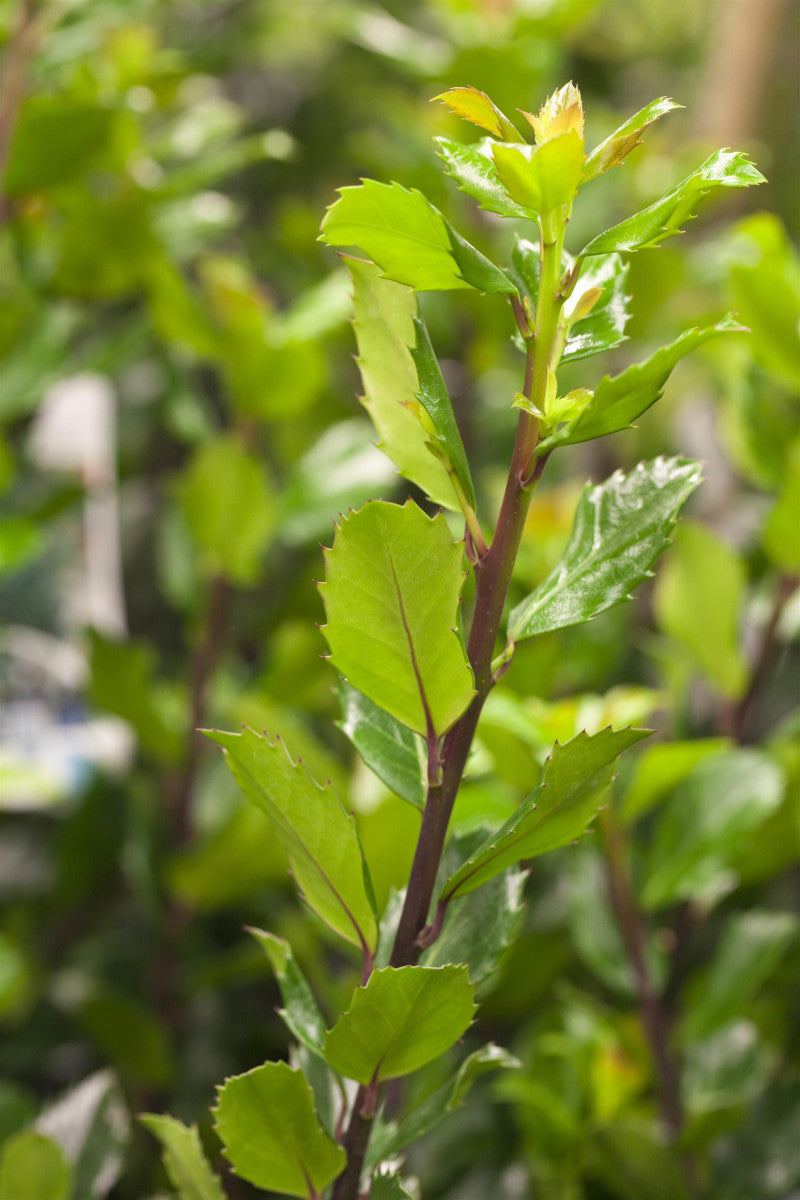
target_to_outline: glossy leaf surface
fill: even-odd
[[[325,1058],[334,1070],[365,1085],[374,1079],[383,1080],[406,1075],[436,1058],[461,1037],[471,1023],[475,1008],[466,966],[450,966],[439,968],[411,966],[374,970],[366,986],[357,988],[350,1006],[325,1038]]]
[[[288,942],[268,932],[249,926],[248,931],[261,946],[268,958],[280,987],[284,1006],[279,1012],[288,1028],[301,1043],[314,1053],[320,1054],[324,1032],[323,1019],[309,986],[294,957],[292,949]]]
[[[280,738],[271,742],[246,727],[240,735],[209,730],[208,736],[225,748],[228,766],[245,795],[270,817],[277,836],[288,854],[296,880],[307,903],[336,932],[355,945],[374,948],[377,935],[377,923],[366,881],[368,877],[353,816],[347,813],[330,784],[320,788],[301,762],[294,763]]]
[[[173,1117],[150,1114],[140,1117],[141,1122],[162,1143],[164,1164],[171,1183],[181,1200],[224,1200],[224,1194],[219,1181],[205,1158],[196,1126],[188,1127]]]
[[[475,199],[483,210],[505,217],[530,220],[536,220],[536,210],[512,199],[500,177],[492,155],[494,143],[488,138],[474,145],[465,145],[448,138],[441,137],[436,139],[439,154],[447,169],[446,174],[455,181],[461,190]]]
[[[544,766],[538,785],[503,826],[486,840],[447,882],[442,891],[442,899],[451,899],[469,893],[514,864],[568,844],[583,834],[602,806],[607,788],[613,777],[616,760],[623,751],[650,734],[647,730],[626,729],[615,731],[609,728],[591,736],[581,733],[563,745],[556,743]]]
[[[649,849],[641,900],[648,909],[657,909],[689,897],[711,903],[736,885],[737,877],[731,866],[745,839],[780,806],[785,782],[780,768],[764,754],[750,750],[737,750],[707,758],[698,764],[680,785],[661,812]]]
[[[643,133],[648,127],[667,113],[682,107],[669,98],[661,97],[644,107],[625,122],[594,149],[587,157],[583,174],[583,182],[589,181],[612,167],[621,163],[627,155],[641,143]]]
[[[668,546],[680,507],[700,481],[700,465],[692,460],[659,458],[639,465],[627,476],[617,471],[603,484],[587,487],[581,495],[567,546],[559,563],[547,579],[510,613],[508,637],[511,641],[583,622],[630,597],[630,591],[651,574],[650,569],[657,556]]]
[[[323,1130],[315,1113],[312,1092],[302,1073],[281,1062],[269,1062],[245,1074],[229,1078],[219,1090],[216,1110],[216,1129],[223,1143],[226,1155],[238,1175],[259,1187],[285,1194],[309,1198],[318,1193],[340,1174],[346,1163],[346,1153]]]
[[[463,576],[461,547],[454,543],[442,514],[430,519],[411,501],[402,506],[373,501],[341,521],[332,549],[326,552],[326,580],[320,587],[329,623],[322,628],[330,647],[333,662],[351,684],[415,732],[426,736],[430,728],[441,735],[465,710],[473,695],[472,673],[455,628]]]
[[[521,135],[513,124],[494,103],[487,94],[470,85],[466,87],[454,87],[434,98],[441,101],[457,115],[486,130],[494,137],[514,141],[522,141]]]
[[[596,257],[585,264],[573,293],[565,309],[566,316],[574,314],[588,293],[597,288],[602,289],[601,294],[586,316],[576,321],[571,327],[561,360],[567,362],[584,358],[612,349],[627,340],[624,332],[630,315],[629,308],[630,297],[627,293],[628,265],[618,254]]]
[[[364,388],[363,402],[380,436],[379,448],[394,462],[401,474],[424,490],[434,502],[458,511],[458,501],[444,463],[433,455],[428,446],[429,437],[414,411],[420,386],[411,351],[416,342],[414,320],[418,313],[417,299],[411,290],[382,276],[376,265],[353,258],[346,259],[353,283],[354,325],[358,348],[358,363]]]
[[[344,680],[340,680],[338,691],[343,717],[339,725],[360,753],[367,764],[394,793],[418,808],[423,808],[426,794],[425,772],[426,768],[425,746],[418,736]]]
[[[446,386],[425,325],[421,318],[417,317],[414,321],[417,342],[411,352],[416,369],[419,386],[418,398],[427,415],[431,428],[431,442],[436,454],[445,464],[449,474],[455,475],[468,502],[474,509],[475,503],[475,492],[466,455]]]
[[[515,288],[505,274],[462,238],[419,191],[407,189],[396,183],[386,184],[367,179],[360,186],[341,188],[338,200],[328,209],[321,228],[321,238],[330,245],[339,247],[358,246],[380,267],[386,277],[420,291],[472,288],[489,293],[513,292]]]
[[[644,209],[598,236],[588,243],[581,252],[581,257],[592,255],[654,247],[667,238],[681,232],[681,226],[694,215],[700,202],[709,192],[726,187],[743,187],[765,182],[764,178],[742,152],[721,150],[714,153],[699,167],[668,193]]]

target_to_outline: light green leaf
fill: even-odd
[[[491,148],[498,176],[513,200],[520,205],[545,214],[562,205],[570,205],[578,188],[584,164],[583,140],[576,130],[570,130],[551,139],[538,146],[523,144],[510,145],[495,143]]]
[[[800,291],[797,282],[800,271],[800,257],[779,217],[771,213],[761,212],[745,218],[732,230],[731,249],[730,286],[733,306],[740,318],[752,331],[752,351],[756,360],[796,396],[800,390]],[[759,421],[763,403],[759,394]]]
[[[164,1150],[163,1159],[171,1185],[177,1189],[180,1200],[224,1200],[224,1194],[218,1179],[211,1169],[204,1155],[196,1125],[188,1127],[176,1119],[169,1116],[147,1114],[140,1117],[140,1121],[160,1142]]]
[[[225,749],[228,766],[246,796],[270,817],[277,836],[288,854],[297,883],[307,903],[334,930],[354,945],[374,949],[377,936],[377,923],[371,898],[368,870],[362,854],[354,817],[346,812],[330,783],[320,788],[301,762],[294,763],[279,736],[273,743],[246,727],[240,735],[207,730],[207,735]]]
[[[737,876],[731,865],[741,851],[742,844],[780,805],[784,788],[784,779],[780,768],[765,755],[752,750],[736,750],[706,758],[698,764],[678,787],[659,815],[646,859],[641,901],[649,909],[657,909],[690,897],[709,905],[736,885]]]
[[[4,1144],[0,1158],[0,1200],[67,1200],[70,1193],[72,1177],[70,1168],[59,1146],[49,1138],[28,1129],[13,1136]]]
[[[709,738],[657,744],[646,748],[638,758],[630,784],[622,799],[619,813],[626,822],[633,822],[649,811],[668,795],[690,772],[696,764],[705,758],[730,748],[730,740],[726,738]]]
[[[629,251],[656,246],[665,239],[681,232],[681,225],[693,216],[702,198],[710,192],[723,187],[742,187],[765,182],[764,178],[743,153],[721,150],[714,153],[699,167],[668,193],[644,209],[590,241],[580,253],[580,257],[622,251]]]
[[[630,315],[628,306],[630,299],[626,291],[629,266],[619,255],[612,254],[607,256],[599,256],[584,265],[576,286],[565,308],[567,318],[575,313],[588,293],[597,288],[603,289],[601,294],[586,316],[572,323],[561,359],[561,363],[581,359],[614,348],[627,340],[624,331]]]
[[[442,735],[466,709],[474,694],[472,672],[455,628],[463,577],[461,548],[452,539],[442,513],[430,519],[411,500],[403,506],[373,501],[341,521],[332,550],[326,551],[326,580],[320,587],[329,623],[322,628],[330,647],[333,662],[352,685],[417,733]]]
[[[221,574],[236,584],[247,585],[257,581],[262,559],[274,527],[274,503],[264,464],[244,448],[234,435],[210,441],[199,450],[178,485],[178,496],[191,532],[204,557],[206,570],[213,575]]]
[[[729,313],[716,325],[686,330],[676,341],[654,353],[650,358],[641,363],[634,364],[616,376],[604,376],[600,381],[591,400],[575,420],[541,443],[539,452],[543,453],[557,446],[579,443],[626,429],[661,397],[663,388],[674,368],[680,360],[707,341],[722,334],[747,332]]]
[[[101,158],[108,149],[120,114],[112,108],[105,108],[64,94],[48,95],[40,93],[31,95],[24,101],[14,127],[3,183],[3,191],[12,198],[54,187],[81,175]]]
[[[800,439],[788,450],[784,470],[783,485],[764,528],[763,540],[764,548],[772,561],[782,570],[792,574],[800,575]]]
[[[513,201],[500,179],[492,155],[494,143],[488,138],[474,145],[468,146],[444,137],[436,138],[439,155],[447,166],[447,175],[454,180],[462,191],[476,199],[484,210],[506,217],[531,220],[536,218],[535,210]]]
[[[795,913],[776,911],[752,910],[731,918],[725,929],[721,943],[707,971],[698,979],[692,981],[679,1030],[681,1039],[687,1041],[706,1036],[735,1016],[740,1015],[742,1009],[768,980],[791,943],[796,940],[800,923]]]
[[[451,1113],[462,1105],[475,1079],[486,1073],[497,1070],[517,1069],[521,1067],[519,1060],[497,1045],[490,1043],[469,1055],[447,1082],[400,1120],[378,1125],[371,1140],[367,1158],[368,1165],[397,1154],[407,1146],[418,1141]]]
[[[586,159],[583,175],[583,182],[593,179],[612,167],[621,163],[633,149],[641,143],[643,132],[658,119],[667,113],[683,106],[666,97],[661,97],[646,106],[631,117],[593,150]]]
[[[339,1175],[346,1165],[346,1152],[325,1133],[315,1113],[312,1092],[302,1073],[281,1062],[269,1062],[245,1074],[229,1078],[218,1092],[218,1103],[215,1109],[216,1129],[223,1143],[226,1155],[239,1175],[258,1187],[311,1200]]]
[[[516,289],[507,276],[459,235],[419,191],[406,189],[397,183],[385,184],[366,179],[360,186],[340,188],[339,198],[328,210],[321,226],[321,239],[334,247],[358,246],[380,267],[386,277],[420,291],[472,288],[489,293],[510,293]]]
[[[738,554],[706,527],[696,522],[682,522],[656,584],[654,596],[654,607],[659,627],[688,649],[693,661],[722,695],[731,698],[738,697],[746,685],[749,670],[740,648],[740,614],[746,584],[745,567]]]
[[[338,724],[362,756],[365,762],[393,792],[419,809],[424,806],[426,791],[425,775],[426,759],[424,744],[419,737],[372,701],[342,679],[339,683],[338,692],[344,718]]]
[[[359,352],[358,361],[365,392],[362,402],[369,413],[380,436],[379,448],[394,462],[401,474],[421,488],[436,503],[458,512],[459,503],[445,465],[428,448],[428,435],[413,411],[420,386],[411,350],[417,340],[413,320],[418,314],[417,300],[411,290],[382,276],[375,264],[348,257],[347,264],[353,281],[354,325]]]
[[[378,1169],[373,1178],[370,1193],[370,1200],[413,1200],[410,1192],[406,1190],[398,1176],[384,1169]]]
[[[680,506],[700,481],[700,464],[691,460],[659,458],[639,465],[625,477],[619,470],[601,485],[586,487],[579,501],[571,533],[561,561],[547,579],[509,614],[509,641],[584,622],[630,597],[630,590],[650,575],[653,562],[669,543]]]
[[[475,1010],[472,987],[466,966],[449,965],[441,968],[411,966],[374,970],[365,986],[357,988],[349,1007],[325,1037],[324,1050],[326,1061],[337,1072],[366,1085],[373,1081],[391,1079],[411,1073],[439,1056],[460,1038],[471,1023]]]
[[[424,408],[433,429],[432,440],[436,455],[444,460],[449,474],[455,474],[470,505],[475,507],[475,492],[466,455],[444,380],[431,344],[426,326],[421,318],[414,318],[416,344],[411,351],[417,373],[419,385],[418,400]]]
[[[444,902],[469,893],[514,864],[568,844],[583,834],[602,806],[606,791],[613,777],[616,760],[626,748],[650,734],[648,730],[627,729],[615,731],[609,728],[590,736],[583,732],[563,745],[557,742],[545,763],[537,786],[502,827],[488,838],[447,881],[440,896]]]
[[[284,1006],[279,1012],[288,1028],[301,1043],[314,1053],[321,1054],[324,1031],[323,1019],[309,986],[298,965],[288,942],[268,932],[252,927],[247,927],[247,931],[258,941],[268,958],[279,984]]]

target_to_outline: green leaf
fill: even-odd
[[[446,387],[423,320],[418,317],[414,319],[417,343],[411,351],[417,373],[420,388],[418,398],[433,426],[432,436],[436,454],[445,462],[449,474],[454,473],[470,505],[475,508],[475,493],[466,454]]]
[[[442,513],[430,519],[411,500],[402,506],[375,501],[343,519],[331,550],[326,551],[326,580],[320,587],[329,621],[323,628],[334,664],[354,686],[412,730],[423,735],[444,733],[464,711],[474,695],[472,672],[455,628],[463,578],[461,546],[454,543]]]
[[[314,1053],[321,1054],[324,1031],[323,1019],[309,986],[298,965],[288,942],[268,932],[252,927],[246,927],[248,932],[258,941],[268,958],[279,984],[284,1006],[279,1012],[288,1028],[301,1043]]]
[[[130,724],[137,734],[143,749],[157,759],[169,762],[178,760],[184,751],[185,734],[165,704],[157,683],[155,656],[152,645],[130,641],[118,641],[104,637],[95,631],[89,632],[91,678],[90,695],[94,704],[119,716]]]
[[[101,1070],[94,1073],[69,1090],[45,1110],[36,1122],[37,1131],[51,1138],[61,1146],[73,1172],[70,1200],[95,1199],[108,1194],[121,1176],[125,1163],[130,1135],[130,1120],[126,1101],[115,1075],[110,1070]]]
[[[795,395],[800,391],[800,290],[797,285],[800,258],[780,219],[772,213],[761,212],[744,219],[732,230],[731,247],[730,287],[733,306],[740,318],[752,331],[752,352],[757,361]],[[759,421],[764,399],[759,395]]]
[[[683,522],[655,586],[654,607],[659,627],[687,648],[693,661],[723,696],[730,698],[739,697],[747,683],[748,669],[740,647],[740,614],[746,585],[745,568],[738,554],[706,527],[696,522]]]
[[[607,256],[600,256],[585,264],[565,310],[567,317],[579,310],[580,304],[591,290],[599,287],[603,291],[586,316],[576,321],[571,327],[561,359],[562,363],[585,358],[614,348],[627,340],[624,331],[630,315],[628,306],[630,299],[626,291],[629,266],[619,255],[612,254]]]
[[[411,1193],[406,1190],[398,1176],[384,1169],[379,1169],[374,1175],[369,1195],[371,1200],[413,1200]]]
[[[592,1178],[596,1177],[602,1182],[604,1193],[618,1200],[682,1200],[689,1199],[679,1155],[674,1145],[666,1144],[653,1122],[628,1116],[621,1120],[610,1122],[598,1122],[588,1130],[581,1149]]]
[[[218,1102],[215,1109],[216,1129],[223,1143],[226,1155],[239,1175],[258,1187],[311,1200],[339,1175],[346,1164],[346,1153],[324,1132],[315,1112],[312,1092],[302,1073],[281,1062],[270,1062],[242,1075],[230,1077],[218,1091]]]
[[[49,1138],[28,1129],[11,1137],[5,1144],[0,1155],[0,1200],[68,1200],[71,1187],[71,1173],[70,1168],[59,1146]]]
[[[396,183],[385,184],[366,179],[361,185],[339,189],[339,198],[328,210],[321,226],[321,239],[334,247],[358,246],[380,267],[386,277],[420,291],[471,288],[488,293],[509,293],[516,290],[508,277],[459,235],[428,200],[416,189],[409,190]]]
[[[545,581],[510,613],[508,638],[512,641],[591,620],[600,613],[631,597],[629,591],[650,575],[653,562],[669,543],[679,508],[700,481],[700,464],[691,460],[659,458],[639,465],[627,477],[618,471],[601,485],[587,485],[581,496],[568,543],[559,564]]]
[[[795,913],[778,911],[752,910],[732,918],[726,926],[720,946],[710,966],[700,979],[692,980],[679,1031],[682,1040],[686,1041],[707,1036],[740,1012],[771,976],[790,944],[796,940],[800,923]]]
[[[646,106],[631,117],[593,150],[586,159],[583,175],[583,182],[589,181],[613,167],[620,164],[629,153],[641,143],[641,134],[654,122],[667,113],[683,106],[666,97],[661,97]]]
[[[492,149],[496,143],[487,138],[475,145],[468,146],[447,138],[440,137],[435,139],[438,145],[438,152],[447,168],[446,174],[456,182],[460,190],[476,199],[484,210],[505,217],[530,220],[536,217],[535,210],[513,201],[500,179],[492,155]]]
[[[112,137],[118,114],[112,109],[107,109],[60,94],[47,95],[31,94],[22,105],[14,130],[3,180],[3,191],[12,198],[53,187],[80,176],[106,152]]]
[[[772,562],[785,572],[800,575],[800,439],[788,451],[784,471],[783,485],[765,526],[763,536],[763,545]]]
[[[707,758],[700,762],[679,786],[661,811],[646,859],[641,901],[649,909],[657,909],[690,897],[702,903],[712,903],[736,885],[737,877],[731,866],[743,843],[780,805],[785,781],[780,768],[765,755],[752,750],[736,750]]]
[[[163,1159],[171,1185],[177,1189],[180,1200],[224,1200],[224,1194],[218,1179],[209,1166],[205,1158],[196,1126],[188,1127],[176,1119],[169,1116],[147,1114],[140,1117],[140,1121],[161,1143],[164,1151]]]
[[[698,327],[685,331],[675,342],[663,347],[642,363],[634,364],[616,376],[604,376],[600,381],[590,402],[573,422],[541,443],[540,454],[556,446],[573,444],[593,439],[626,429],[661,397],[663,389],[672,371],[680,360],[707,341],[721,334],[746,332],[730,314],[713,326]]]
[[[495,137],[518,142],[523,140],[519,132],[513,124],[485,93],[471,86],[453,88],[433,98],[442,102],[459,116],[486,130]]]
[[[358,361],[365,393],[362,401],[380,436],[379,448],[394,462],[401,474],[421,488],[436,503],[457,511],[459,504],[445,464],[430,452],[428,435],[414,411],[420,386],[411,350],[416,340],[414,318],[419,314],[416,298],[411,290],[382,276],[378,266],[348,257],[347,263],[353,283],[354,325],[359,352]]]
[[[419,737],[344,680],[340,678],[338,692],[343,718],[339,725],[362,756],[365,762],[394,793],[419,809],[424,806],[426,794],[426,760],[424,744]]]
[[[570,205],[578,188],[584,164],[583,140],[574,129],[550,139],[538,146],[523,144],[508,145],[496,143],[491,147],[497,173],[512,199],[524,208],[530,208],[545,215],[561,205]]]
[[[665,239],[681,232],[680,226],[693,216],[702,198],[712,191],[725,187],[742,187],[765,182],[765,178],[741,152],[721,150],[714,153],[699,167],[668,193],[644,209],[590,241],[580,253],[580,257],[622,251],[630,251],[657,246]]]
[[[514,864],[568,844],[583,834],[602,807],[606,791],[613,777],[616,759],[626,748],[649,735],[650,731],[633,729],[615,730],[607,728],[592,736],[582,732],[565,744],[556,743],[545,763],[537,786],[504,825],[487,839],[445,884],[441,896],[443,902],[469,893]]]
[[[263,463],[244,448],[236,437],[231,435],[208,442],[198,452],[178,486],[178,495],[192,535],[203,553],[206,569],[211,576],[221,574],[235,584],[252,585],[258,579],[262,560],[274,526],[274,503]]]
[[[330,783],[320,788],[300,761],[294,763],[279,736],[273,743],[246,727],[240,735],[207,730],[207,736],[225,748],[228,766],[245,795],[271,818],[277,836],[288,854],[297,883],[308,905],[335,931],[354,945],[374,949],[377,936],[377,924],[371,897],[368,870],[362,854],[354,817],[346,812]]]
[[[462,1036],[471,1023],[475,1010],[472,987],[466,966],[448,966],[441,968],[407,966],[373,971],[365,987],[357,988],[350,1006],[325,1038],[325,1058],[334,1070],[365,1085],[374,1080],[391,1079],[411,1073],[439,1056]]]
[[[726,738],[709,738],[658,744],[646,748],[638,758],[630,784],[622,799],[619,813],[626,822],[636,821],[660,802],[684,779],[697,764],[705,758],[731,748],[730,740]]]
[[[486,1073],[497,1070],[519,1069],[522,1064],[515,1057],[499,1046],[490,1043],[468,1056],[449,1080],[401,1120],[388,1122],[377,1127],[371,1140],[367,1158],[368,1165],[396,1155],[407,1146],[418,1141],[462,1105],[475,1079]]]

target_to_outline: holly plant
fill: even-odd
[[[656,402],[677,362],[709,339],[745,332],[732,315],[687,332],[643,361],[565,392],[559,382],[559,366],[610,350],[626,340],[628,257],[680,233],[710,192],[760,183],[763,178],[743,154],[721,149],[646,207],[568,251],[565,245],[573,207],[597,178],[623,163],[650,125],[678,106],[665,97],[654,101],[587,153],[580,90],[570,82],[552,94],[536,114],[521,111],[513,122],[483,93],[469,86],[450,89],[438,99],[481,131],[480,141],[466,144],[439,137],[438,151],[448,176],[486,212],[512,220],[518,231],[508,266],[499,267],[463,237],[419,190],[372,180],[343,188],[322,222],[322,241],[343,250],[352,281],[354,321],[365,406],[378,432],[380,447],[425,500],[371,501],[342,517],[325,560],[323,631],[340,687],[343,729],[373,772],[420,813],[419,837],[406,889],[378,912],[355,817],[330,783],[320,785],[277,734],[211,732],[247,799],[268,814],[304,902],[359,959],[362,979],[336,1021],[325,1020],[286,940],[254,929],[282,989],[284,1019],[297,1043],[290,1062],[268,1062],[229,1080],[219,1089],[215,1126],[233,1170],[258,1188],[313,1200],[400,1200],[412,1195],[402,1177],[403,1150],[446,1116],[481,1072],[515,1066],[511,1055],[490,1044],[464,1058],[455,1075],[420,1105],[395,1083],[447,1053],[480,1016],[474,994],[506,946],[520,906],[525,863],[581,837],[601,813],[620,755],[651,732],[645,729],[608,727],[554,744],[528,795],[506,823],[445,847],[451,817],[486,699],[524,639],[586,622],[630,597],[671,539],[679,511],[702,477],[698,461],[658,457],[583,489],[563,558],[545,580],[506,613],[506,602],[533,492],[551,459],[571,446],[625,431]],[[518,410],[517,431],[498,513],[479,506],[468,457],[416,293],[467,288],[504,303],[521,358],[519,391],[507,401]],[[147,1117],[146,1123],[163,1144],[168,1172],[181,1197],[220,1200],[222,1187],[204,1159],[197,1132],[168,1117]]]

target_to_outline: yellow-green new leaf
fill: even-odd
[[[451,965],[441,968],[411,966],[374,970],[366,986],[357,988],[350,1006],[326,1037],[324,1049],[327,1062],[337,1072],[365,1084],[406,1075],[438,1057],[462,1036],[471,1023],[475,1010],[473,990],[466,965]]]
[[[494,137],[509,141],[522,142],[523,138],[514,125],[493,102],[487,94],[471,86],[453,88],[433,98],[441,101],[457,115],[486,130]]]
[[[322,629],[330,647],[333,662],[351,684],[408,727],[426,738],[443,735],[465,710],[474,695],[473,677],[463,646],[455,629],[463,577],[461,545],[454,542],[442,513],[431,519],[411,500],[403,506],[374,501],[342,520],[332,549],[326,551],[326,580],[320,587],[329,623]]]
[[[302,1072],[282,1062],[269,1062],[245,1074],[229,1078],[219,1091],[216,1110],[216,1129],[223,1143],[226,1155],[238,1175],[263,1189],[313,1200],[340,1174],[346,1164],[346,1153],[323,1130],[315,1110],[312,1091]]]
[[[560,206],[571,204],[577,190],[584,164],[583,138],[572,129],[538,146],[496,144],[491,148],[498,175],[512,199],[517,203],[540,213],[548,213]]]
[[[300,761],[294,763],[280,738],[272,742],[246,727],[241,734],[207,731],[207,735],[225,749],[228,766],[245,795],[271,818],[276,834],[288,854],[298,886],[309,906],[340,936],[362,949],[373,951],[377,941],[377,924],[368,870],[361,849],[354,817],[346,812],[330,783],[320,788]]]
[[[627,155],[640,144],[645,130],[667,112],[683,107],[667,97],[661,97],[645,107],[631,117],[593,150],[586,160],[583,176],[584,182],[594,178],[622,162]]]
[[[516,288],[505,274],[459,235],[432,204],[416,189],[409,190],[396,183],[386,184],[367,179],[360,185],[340,189],[339,198],[328,210],[321,226],[321,240],[338,247],[358,246],[379,266],[386,277],[421,291],[473,288],[486,293],[512,293]]]

